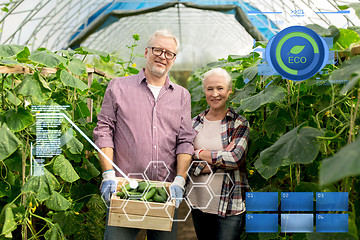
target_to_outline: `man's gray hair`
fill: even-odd
[[[223,76],[230,90],[231,88],[232,90],[232,78],[229,73],[225,70],[221,68],[214,68],[206,72],[203,76],[202,82],[203,88],[205,83],[206,79],[214,75]]]
[[[147,47],[150,47],[152,43],[156,36],[159,36],[173,38],[174,42],[175,40],[176,47],[175,52],[176,50],[176,55],[179,51],[180,47],[179,39],[169,31],[165,29],[161,29],[163,30],[159,30],[155,31],[152,35],[151,34],[147,43]]]

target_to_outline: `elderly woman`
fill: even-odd
[[[248,145],[249,131],[249,122],[242,116],[238,114],[231,108],[227,107],[227,101],[232,91],[232,81],[230,75],[224,70],[220,68],[216,68],[205,73],[203,81],[203,86],[209,108],[197,116],[193,120],[193,127],[197,134],[194,141],[195,152],[194,157],[197,161],[193,163],[190,173],[191,180],[187,187],[188,197],[193,207],[192,216],[196,232],[198,239],[239,239],[244,224],[245,204],[245,191],[247,190],[246,167],[245,156]],[[212,199],[205,185],[198,185],[205,182],[212,191]],[[210,181],[206,181],[211,177]]]

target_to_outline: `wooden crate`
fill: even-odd
[[[149,202],[146,203],[142,201],[122,199],[114,194],[110,200],[110,204],[108,221],[108,225],[112,226],[116,226],[133,228],[146,229],[166,231],[171,231],[172,225],[175,209],[175,200],[170,201],[165,203]],[[164,182],[151,181],[151,183],[157,183],[161,186],[165,186],[169,194],[169,189],[170,183]],[[118,191],[127,181],[123,178],[119,178]],[[135,179],[141,181],[143,179]]]

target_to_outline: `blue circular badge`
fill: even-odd
[[[265,51],[267,63],[282,76],[287,79],[292,80],[299,81],[307,79],[314,75],[324,67],[328,60],[329,54],[329,50],[327,45],[323,38],[319,36],[316,32],[306,27],[300,26],[293,26],[285,29],[280,32],[273,37],[272,37],[267,46]]]

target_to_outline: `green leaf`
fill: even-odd
[[[55,174],[59,175],[62,179],[68,182],[73,182],[79,179],[80,178],[74,169],[71,164],[63,155],[60,155],[56,157],[53,165],[54,174]]]
[[[82,167],[75,167],[76,171],[78,172],[80,177],[88,181],[94,177],[100,175],[100,171],[90,162],[86,159],[84,159]]]
[[[93,216],[96,219],[100,220],[105,216],[106,212],[106,208],[107,208],[102,198],[99,194],[94,194],[86,205],[89,210],[89,214]]]
[[[323,190],[316,184],[312,182],[300,182],[300,184],[295,187],[295,192],[319,192]]]
[[[356,238],[352,235],[348,233],[307,233],[307,239],[310,240],[355,240],[358,238]]]
[[[278,167],[274,167],[265,165],[260,161],[256,160],[254,164],[255,167],[258,172],[266,179],[268,179],[277,173],[278,169]]]
[[[45,101],[50,98],[52,92],[42,87],[42,85],[40,81],[36,79],[32,76],[28,74],[24,77],[24,78],[22,82],[16,88],[17,94],[19,94],[23,96],[30,96],[36,101],[41,103]]]
[[[263,177],[267,179],[274,175],[274,170],[281,166],[285,166],[297,163],[305,164],[310,163],[315,159],[318,154],[320,148],[320,144],[317,140],[317,137],[324,135],[324,132],[314,128],[308,127],[304,127],[300,128],[301,125],[291,130],[285,134],[277,141],[270,147],[264,150],[260,154],[260,156],[255,163],[255,167]]]
[[[66,156],[67,159],[73,161],[77,163],[81,162],[81,155],[77,154],[73,154],[68,150],[70,149],[66,149],[64,152]]]
[[[245,55],[229,55],[228,57],[228,61],[245,60],[250,61],[248,60],[252,61],[255,58],[259,57],[260,55],[259,53],[255,52]],[[238,63],[241,64],[241,63],[242,62]]]
[[[70,71],[72,73],[77,76],[79,76],[86,72],[86,68],[84,64],[81,60],[77,58],[73,58],[70,62],[68,66],[68,68]]]
[[[246,68],[243,73],[243,78],[245,79],[249,79],[250,81],[254,79],[258,73],[258,67],[256,66],[251,66],[253,67]]]
[[[360,153],[360,146],[359,148],[360,141],[360,137],[358,137],[354,142],[343,147],[334,155],[330,157],[323,160],[321,166],[319,173],[319,181],[321,185],[329,184],[350,176],[355,176],[360,175],[360,163],[359,159]]]
[[[349,6],[347,5],[338,5],[338,8],[341,10],[345,10],[349,8]]]
[[[9,101],[10,102],[16,106],[20,105],[21,104],[21,100],[17,98],[14,94],[7,89],[5,89],[6,93],[6,96]]]
[[[69,236],[76,232],[76,231],[84,220],[83,216],[79,215],[77,215],[72,211],[63,211],[59,212],[56,212],[53,216],[53,221],[59,225],[65,235]]]
[[[10,197],[11,195],[11,186],[9,184],[2,181],[0,181],[0,198],[6,197]]]
[[[68,58],[72,58],[74,56],[75,52],[75,51],[71,49],[69,50],[60,50],[56,51],[56,53],[61,55],[62,54],[66,56]]]
[[[284,133],[286,130],[286,126],[287,120],[284,118],[279,118],[276,116],[270,115],[266,120],[264,124],[264,128],[268,137],[271,138],[271,137],[273,133],[280,134]]]
[[[309,25],[305,25],[305,27],[309,28],[316,32],[318,34],[323,37],[333,37],[334,39],[334,43],[339,37],[339,29],[333,25],[328,28],[327,29],[320,26],[321,25],[313,24],[307,24]]]
[[[74,234],[74,239],[77,240],[88,240],[99,239],[103,239],[104,235],[104,224],[98,223],[100,222],[95,222],[95,219],[88,219],[90,220],[85,223],[81,224],[80,226]]]
[[[11,155],[6,159],[4,161],[5,165],[7,166],[9,170],[17,172],[21,172],[22,171],[21,162],[22,162],[21,155],[16,155],[16,151],[15,153]],[[19,147],[17,151],[21,153],[21,149],[20,151]]]
[[[49,87],[49,86],[47,81],[45,80],[43,76],[38,74],[38,72],[35,72],[33,75],[35,79],[39,81],[41,83],[42,87],[47,89],[51,91],[53,90]]]
[[[47,232],[46,232],[44,236],[46,240],[62,240],[66,239],[58,223],[57,223],[53,225],[52,226]]]
[[[18,54],[20,52],[24,50],[25,46],[20,45],[8,44],[1,44],[0,47],[0,57],[5,57],[5,58],[14,56]]]
[[[39,201],[43,201],[49,198],[54,190],[55,189],[59,187],[59,183],[53,174],[51,174],[45,167],[44,169],[44,175],[38,176],[32,176],[27,180],[22,188],[23,193],[24,192],[32,192],[37,194],[37,197]]]
[[[81,118],[85,118],[89,116],[90,116],[90,112],[88,107],[86,103],[84,101],[80,100],[79,99],[76,103],[76,109],[75,111],[76,115],[76,119]]]
[[[6,124],[7,123],[2,123],[0,129],[0,137],[1,135],[0,142],[0,161],[7,158],[8,157],[13,153],[14,153],[16,149],[20,146],[21,142],[20,141],[8,127]]]
[[[140,39],[139,35],[137,34],[135,34],[132,36],[134,40],[139,41]]]
[[[348,29],[341,29],[343,28],[339,29],[340,33],[340,37],[339,38],[336,42],[331,50],[344,50],[350,47],[351,44],[356,42],[360,41],[360,38],[358,33],[352,30]]]
[[[29,62],[28,56],[29,58],[30,54],[30,49],[29,51],[28,47],[25,46],[25,47],[21,52],[17,53],[16,58],[18,62],[25,63]]]
[[[88,86],[78,78],[74,76],[67,71],[66,70],[62,70],[60,74],[60,79],[62,83],[66,86],[68,86],[80,89],[82,91],[83,91],[88,88]]]
[[[243,87],[244,88],[239,89],[235,89],[235,91],[233,99],[230,101],[233,103],[239,104],[243,99],[250,97],[250,95],[256,91],[256,87],[252,84],[248,84]]]
[[[360,26],[352,26],[350,27],[349,25],[348,29],[352,30],[358,33],[359,37],[360,35]]]
[[[288,54],[290,53],[293,54],[298,54],[304,49],[305,45],[297,45],[293,46]]]
[[[18,132],[24,129],[30,125],[34,122],[33,116],[32,116],[31,112],[21,107],[19,107],[16,112],[16,109],[11,109],[7,111],[6,116],[6,120],[9,128],[14,132]]]
[[[19,62],[13,59],[7,58],[2,59],[0,61],[0,65],[10,66],[15,65],[19,65]]]
[[[250,112],[254,111],[260,107],[261,105],[272,102],[280,101],[284,99],[286,95],[286,90],[283,88],[279,86],[274,85],[270,85],[269,87],[255,95],[248,98],[244,99],[240,102],[240,107],[236,110],[242,110],[246,112]]]
[[[259,239],[260,240],[270,240],[277,239],[279,235],[279,233],[258,233]]]
[[[243,62],[237,60],[233,62],[229,62],[226,60],[220,60],[222,61],[212,62],[207,64],[206,66],[210,68],[211,68],[220,67],[218,68],[228,67],[237,66],[241,64]]]
[[[341,94],[345,94],[350,90],[353,88],[359,83],[360,79],[360,75],[357,75],[355,76],[342,88],[340,92]]]
[[[65,64],[66,62],[65,58],[62,57],[56,54],[46,50],[42,51],[37,51],[30,54],[29,59],[35,62],[51,68],[55,68],[59,66],[61,64]]]
[[[11,204],[6,204],[1,213],[2,217],[0,217],[1,220],[4,216],[4,221],[3,226],[1,231],[1,235],[5,235],[5,237],[10,238],[12,238],[12,236],[11,232],[16,229],[16,225],[17,225],[14,219],[14,215],[12,210],[13,204],[9,203]]]
[[[356,15],[360,18],[360,4],[358,3],[352,3],[348,5],[353,8],[355,11]]]
[[[67,210],[70,206],[72,204],[59,193],[55,191],[53,191],[51,196],[45,202],[46,206],[50,209],[57,211],[62,211]]]
[[[109,55],[105,56],[100,55],[100,57],[104,62],[108,63],[110,60],[110,55],[108,54]]]
[[[129,67],[126,69],[130,72],[129,73],[134,75],[139,73],[139,70],[135,68],[131,67]]]
[[[79,154],[82,152],[83,148],[83,144],[75,137],[74,138],[75,133],[74,130],[70,129],[62,135],[60,139],[61,143],[61,146],[65,146],[72,154]]]
[[[350,82],[346,85],[345,85],[341,91],[342,94],[346,93],[349,90],[354,87],[360,78],[360,70],[358,66],[360,65],[360,56],[355,56],[344,62],[338,69],[334,70],[330,76],[329,81],[344,80],[350,80]]]
[[[83,46],[74,50],[80,54],[84,55],[91,54],[89,55],[94,54],[95,54],[101,57],[102,57],[103,61],[107,59],[108,57],[110,60],[109,54],[105,52],[93,49],[88,48],[88,47]]]

